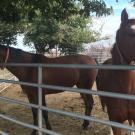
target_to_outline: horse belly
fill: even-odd
[[[128,101],[126,100],[120,99],[112,98],[108,100],[106,100],[107,109],[110,120],[114,121],[123,122],[128,119]]]
[[[133,120],[134,119],[135,121],[135,101],[131,101],[130,99],[128,106],[129,114],[129,118]]]
[[[72,87],[75,85],[76,85],[77,82],[79,77],[79,72],[75,70],[71,70],[67,69],[69,70],[61,70],[61,73],[60,70],[56,70],[51,72],[48,72],[46,75],[45,73],[44,84],[51,85],[59,86]],[[59,93],[64,91],[59,90],[61,89],[57,90],[49,89],[45,89],[45,93],[48,94]]]
[[[103,97],[102,95],[101,100],[101,101],[105,106],[106,104],[108,114],[110,119],[110,120],[115,121],[125,121],[127,119],[128,113],[128,101],[124,99],[117,98],[107,97]],[[121,88],[117,87],[117,85],[115,87],[115,84],[117,84],[116,80],[115,81],[113,80],[105,79],[104,81],[104,79],[100,82],[99,87],[100,85],[100,90],[108,92],[111,92],[120,93]]]

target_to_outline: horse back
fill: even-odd
[[[58,67],[60,68],[44,68],[43,74],[45,75],[45,79],[47,83],[52,83],[52,81],[55,81],[56,78],[57,76],[57,80],[64,80],[62,81],[69,83],[67,82],[71,83],[70,80],[72,81],[76,81],[80,78],[84,78],[84,75],[87,79],[89,76],[93,77],[91,76],[96,76],[97,72],[98,71],[94,69],[88,70],[90,69],[80,69],[76,67],[77,68],[62,68]],[[48,58],[44,57],[42,61],[44,62],[42,63],[58,64],[96,64],[96,63],[94,59],[88,56],[84,55],[70,55],[68,56],[64,56],[56,58]],[[54,78],[55,78],[54,80],[51,79],[49,82],[49,78]],[[65,83],[61,83],[62,86],[62,84],[64,85]],[[68,78],[68,82],[67,80]]]

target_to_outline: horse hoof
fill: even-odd
[[[82,125],[82,129],[84,130],[88,130],[89,122],[90,121],[84,121]]]
[[[45,127],[49,130],[53,130],[52,129],[51,125],[49,125]]]
[[[88,127],[82,127],[83,130],[88,130]]]
[[[82,129],[84,130],[88,130],[88,125],[82,124]]]
[[[37,133],[34,129],[31,134],[32,135],[37,135]]]

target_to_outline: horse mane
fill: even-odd
[[[27,52],[21,49],[11,47],[12,50],[14,54],[19,53],[20,54],[24,54],[25,53],[31,56],[32,57],[32,61],[30,62],[35,63],[42,63],[44,58],[48,58],[42,54],[38,54],[30,52]]]
[[[30,53],[33,55],[32,62],[35,63],[43,63],[44,60],[42,59],[47,58],[47,57],[42,54],[36,54]]]
[[[19,53],[23,52],[26,53],[30,53],[22,50],[23,49],[15,48],[10,46],[0,45],[0,49],[8,49],[8,48],[14,52],[14,53],[18,53],[19,51]]]
[[[114,48],[116,44],[115,42],[110,50],[111,55],[111,57],[114,50]]]
[[[24,55],[25,53],[26,56],[29,55],[32,57],[32,61],[30,62],[35,63],[42,63],[42,62],[45,57],[43,54],[37,54],[29,52],[27,52],[21,49],[17,48],[16,48],[9,46],[0,45],[0,51],[2,49],[7,50],[9,47],[9,49],[12,54],[12,56],[16,58],[17,59],[19,59],[19,57],[16,57],[19,55],[20,57],[22,53]]]

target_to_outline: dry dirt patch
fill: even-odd
[[[87,131],[83,131],[81,128],[81,125],[83,121],[79,119],[52,113],[49,112],[49,119],[52,126],[53,130],[59,133],[61,133],[65,135],[108,135],[109,133],[109,129],[107,126],[98,124],[92,122],[90,127],[89,127]],[[46,98],[47,102],[47,106],[50,107],[64,110],[72,112],[78,112],[82,114],[84,114],[84,105],[83,101],[78,93],[65,92],[57,94],[49,95]],[[2,113],[6,115],[11,115],[9,116],[28,123],[32,123],[32,118],[31,111],[30,109],[20,105],[9,103],[4,101],[0,101],[0,113]],[[0,130],[3,131],[10,133],[10,135],[30,135],[31,129],[26,128],[18,125],[11,122],[0,119]],[[11,85],[11,87],[7,88],[6,91],[2,92],[0,95],[3,96],[28,102],[27,99],[26,95],[21,92],[21,89],[19,85]],[[98,97],[94,96],[94,107],[92,113],[93,116],[98,116],[96,117],[104,118],[108,116],[102,111],[99,101]]]

